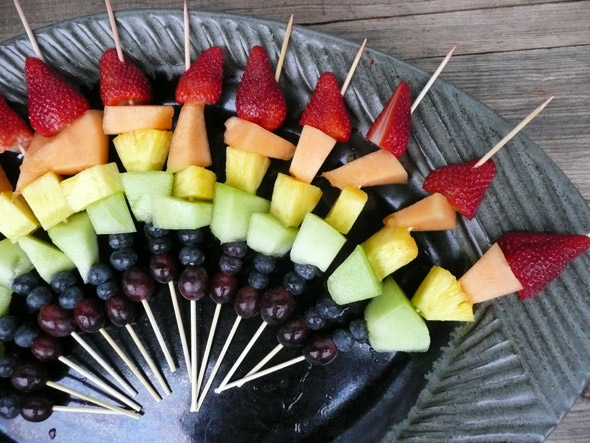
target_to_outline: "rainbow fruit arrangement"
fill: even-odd
[[[93,110],[83,96],[46,63],[32,56],[25,63],[30,129],[0,96],[0,151],[15,150],[25,152],[15,188],[0,168],[0,325],[0,337],[7,350],[0,358],[0,377],[9,380],[0,398],[0,415],[13,419],[19,412],[29,421],[44,421],[52,412],[50,401],[34,392],[43,387],[47,376],[38,361],[54,361],[62,352],[61,340],[77,328],[85,332],[97,332],[108,320],[121,327],[134,320],[135,304],[149,299],[157,284],[175,282],[186,300],[197,301],[208,295],[219,305],[233,303],[238,321],[261,315],[263,327],[276,326],[280,347],[301,347],[303,358],[314,365],[325,365],[363,341],[379,352],[425,352],[431,344],[426,321],[474,321],[473,305],[516,292],[524,299],[537,295],[564,270],[567,264],[590,247],[589,237],[575,234],[511,233],[504,235],[460,278],[435,265],[409,300],[390,274],[412,264],[420,252],[411,232],[454,229],[457,214],[472,219],[496,173],[491,159],[476,168],[476,160],[431,171],[422,187],[433,195],[384,218],[382,227],[342,257],[347,237],[370,199],[372,186],[406,183],[409,176],[397,158],[403,155],[410,140],[412,93],[407,83],[401,82],[365,137],[374,144],[373,152],[327,172],[321,167],[334,149],[351,138],[352,126],[336,74],[322,73],[300,119],[301,133],[296,145],[274,133],[286,119],[288,105],[263,47],[252,47],[236,96],[237,115],[225,121],[225,182],[217,181],[206,128],[206,107],[215,106],[222,94],[225,51],[217,46],[204,51],[178,81],[175,97],[179,107],[148,104],[152,101],[150,81],[130,59],[111,48],[104,53],[99,64],[100,94],[105,109]],[[320,174],[340,193],[323,219],[314,212],[328,186]],[[347,304],[366,302],[363,318],[343,320]],[[305,295],[313,279],[326,285],[325,296]],[[270,200],[257,194],[263,180],[275,180]],[[286,172],[270,177],[267,173],[272,162]],[[222,391],[237,367],[233,367],[219,387]],[[99,238],[106,235],[108,247]]]

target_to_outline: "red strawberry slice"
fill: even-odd
[[[337,79],[332,73],[326,72],[321,75],[315,88],[312,94],[309,102],[299,122],[300,125],[308,125],[320,130],[340,142],[345,142],[349,140],[351,132],[351,122],[342,97]]]
[[[541,291],[552,281],[560,275],[569,262],[590,248],[590,238],[584,235],[568,234],[520,233],[511,233],[503,236],[497,242],[513,272],[524,288],[518,293],[521,299],[533,297]]]
[[[369,130],[366,137],[370,141],[384,149],[389,151],[398,158],[405,152],[409,141],[411,125],[411,108],[412,100],[410,88],[407,83],[401,82],[392,95],[386,105]]]
[[[105,51],[102,56],[99,65],[99,83],[101,100],[105,106],[111,106],[133,104],[145,104],[150,102],[152,98],[151,86],[149,81],[145,74],[124,54],[122,63],[119,59],[116,49],[112,48]]]
[[[86,99],[73,86],[68,83],[51,68],[42,61],[33,57],[28,57],[25,63],[25,75],[28,91],[28,111],[30,123],[33,129],[45,137],[51,137],[55,135],[65,127],[84,114],[90,107]]]
[[[9,106],[3,96],[0,95],[0,153],[5,152],[3,151],[14,149],[20,145],[21,146],[26,149],[28,145],[33,137],[33,133],[23,119],[13,110]]]
[[[176,100],[179,104],[192,103],[200,103],[215,104],[219,100],[222,90],[222,83],[224,56],[222,49],[219,47],[212,47],[201,54],[185,73],[181,76],[175,92]]]
[[[443,194],[457,211],[469,219],[473,218],[480,204],[484,197],[486,191],[493,179],[496,171],[495,165],[491,159],[478,168],[472,167],[477,163],[478,158],[469,162],[460,164],[448,165],[433,171],[429,174],[423,184],[423,188],[430,193],[438,193]]]
[[[274,76],[265,49],[260,46],[254,46],[250,52],[245,71],[237,90],[236,103],[237,113],[240,118],[257,124],[270,131],[274,130],[281,126],[286,117],[287,110],[285,98]]]

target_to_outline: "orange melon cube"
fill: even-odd
[[[135,105],[133,106],[105,106],[104,111],[103,130],[105,134],[112,135],[143,129],[171,130],[172,126],[172,122],[174,111],[173,106],[155,105]]]
[[[295,177],[302,182],[310,183],[315,177],[325,160],[336,144],[336,140],[318,129],[311,126],[304,125],[301,134],[289,171]]]
[[[291,160],[295,151],[295,145],[271,132],[254,123],[236,117],[232,117],[225,121],[226,130],[224,134],[224,143],[233,147],[268,157],[283,160]]]
[[[210,166],[212,162],[205,123],[204,110],[205,105],[200,103],[187,103],[181,109],[171,143],[167,163],[167,172],[178,172],[192,165],[204,167]]]
[[[322,175],[336,188],[343,189],[348,186],[356,187],[358,188],[371,186],[407,183],[408,175],[404,168],[396,157],[388,151],[382,149],[368,154],[329,172],[326,172]]]
[[[0,193],[2,192],[9,191],[13,191],[12,186],[8,179],[8,178],[5,173],[1,166],[0,167]]]
[[[386,217],[383,221],[385,225],[392,227],[403,227],[410,228],[414,231],[441,231],[454,229],[456,225],[456,213],[445,196],[439,193],[435,193],[403,209],[393,213]]]
[[[458,280],[462,287],[468,298],[472,304],[478,303],[522,290],[523,286],[513,273],[500,247],[496,243]]]

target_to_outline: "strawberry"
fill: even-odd
[[[51,68],[42,61],[33,57],[27,57],[25,64],[25,75],[28,91],[28,111],[30,123],[33,129],[45,137],[52,137],[69,124],[80,117],[90,108],[89,104],[82,94],[60,76]]]
[[[568,234],[520,233],[511,233],[503,236],[497,242],[513,272],[524,288],[518,293],[521,299],[533,297],[541,291],[552,281],[560,275],[569,262],[587,250],[590,246],[590,238],[584,235]]]
[[[127,56],[123,56],[124,61],[120,62],[117,52],[115,48],[104,51],[99,64],[99,83],[101,100],[105,106],[112,106],[130,104],[142,104],[149,103],[152,98],[151,86],[147,77]]]
[[[491,159],[478,168],[473,168],[479,159],[475,159],[467,163],[448,165],[432,171],[426,178],[422,188],[431,193],[439,193],[445,196],[449,201],[452,207],[469,219],[473,218],[484,196],[486,191],[493,179],[496,171],[495,165]]]
[[[398,158],[405,152],[409,141],[411,122],[411,92],[407,83],[401,82],[398,86],[381,112],[369,130],[366,137],[370,141],[384,149],[389,151]]]
[[[308,125],[320,130],[340,142],[346,142],[350,138],[351,130],[351,124],[349,116],[344,103],[336,77],[331,72],[327,72],[321,75],[315,88],[312,94],[309,102],[299,122],[300,125]]]
[[[190,67],[182,76],[179,81],[176,90],[176,101],[180,104],[191,103],[200,103],[215,104],[219,100],[222,90],[222,83],[224,56],[222,49],[219,47],[212,47],[202,53]]]
[[[286,117],[287,110],[285,98],[272,72],[266,51],[260,46],[254,46],[250,52],[246,67],[237,91],[236,102],[237,115],[241,118],[257,124],[270,131],[274,130],[281,126]]]
[[[28,126],[15,111],[11,109],[3,97],[0,94],[0,153],[18,146],[19,145],[26,148],[34,135]]]

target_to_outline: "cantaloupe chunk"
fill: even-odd
[[[386,226],[412,228],[413,231],[441,231],[454,229],[456,225],[456,213],[445,196],[439,193],[435,193],[399,211],[393,213],[386,217],[383,221]]]
[[[384,150],[379,150],[372,153],[368,154],[334,170],[324,173],[323,176],[330,181],[331,185],[340,189],[350,186],[359,188],[364,187],[381,185],[407,183],[408,174],[397,158],[389,152]]]
[[[472,304],[478,303],[522,290],[523,286],[513,273],[501,249],[496,242],[458,281]]]
[[[13,190],[12,186],[7,177],[4,171],[0,165],[0,192],[10,191],[14,191]]]
[[[283,160],[290,160],[295,152],[296,147],[288,141],[254,123],[236,117],[232,117],[225,121],[226,130],[224,134],[224,143],[233,147],[265,156]]]
[[[204,104],[198,103],[187,103],[181,109],[171,143],[167,163],[167,172],[178,172],[192,165],[204,167],[210,166],[212,163],[205,122],[204,111]]]
[[[114,135],[141,129],[149,129],[170,130],[172,127],[172,122],[174,111],[173,106],[157,105],[137,105],[133,106],[105,106],[104,111],[103,130],[105,134]]]
[[[310,183],[315,177],[325,160],[336,144],[336,140],[318,129],[311,126],[304,125],[301,134],[289,171],[295,177],[302,182]]]

